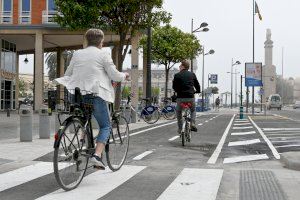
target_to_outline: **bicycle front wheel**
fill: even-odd
[[[120,169],[124,163],[125,162],[129,147],[129,129],[127,121],[125,117],[121,116],[117,116],[112,121],[112,128],[111,132],[110,137],[106,145],[106,155],[107,163],[109,167],[112,171],[116,171]]]
[[[83,178],[87,168],[88,162],[88,157],[86,153],[88,146],[88,141],[86,132],[84,128],[83,124],[80,119],[71,117],[64,122],[60,130],[56,139],[58,143],[55,147],[53,160],[54,170],[55,177],[57,181],[61,188],[67,191],[71,190],[75,188],[79,185]]]

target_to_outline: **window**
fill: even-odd
[[[19,3],[20,7],[20,14],[19,23],[21,23],[26,24],[31,23],[31,0],[19,0],[20,4]]]
[[[56,10],[56,6],[54,1],[56,0],[48,0],[47,6],[47,10],[50,11],[55,11]]]
[[[12,0],[2,0],[2,5],[1,4],[0,6],[2,6],[2,10],[1,9],[2,13],[3,11],[0,23],[12,23]]]
[[[12,10],[12,0],[3,0],[3,11],[6,12],[11,12]]]

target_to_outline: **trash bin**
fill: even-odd
[[[42,139],[49,139],[50,137],[50,118],[48,114],[48,108],[46,107],[44,107],[39,110],[39,138]]]
[[[31,142],[32,140],[32,110],[30,106],[22,106],[19,113],[20,115],[20,141],[23,142]]]
[[[240,106],[240,119],[243,119],[244,117],[243,111],[244,113],[243,108],[243,106]]]

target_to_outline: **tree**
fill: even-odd
[[[26,95],[26,84],[24,80],[20,78],[19,77],[19,82],[18,80],[19,86],[18,84],[19,88],[19,96],[21,97],[25,97]]]
[[[175,27],[169,26],[171,25],[167,25],[163,27],[156,27],[153,32],[152,39],[152,43],[151,54],[154,62],[165,66],[165,76],[166,80],[165,85],[165,98],[167,98],[168,85],[169,79],[169,71],[175,64],[180,62],[185,59],[195,58],[199,53],[201,47],[199,42],[196,37],[192,34],[182,32],[181,30]],[[141,39],[140,44],[144,50],[147,49],[146,37]]]
[[[122,98],[124,99],[129,97],[127,96],[129,96],[131,92],[131,88],[128,86],[124,86],[123,90],[122,91]]]
[[[57,71],[56,73],[57,65],[57,53],[55,52],[48,52],[50,53],[46,53],[46,61],[48,72],[49,80],[51,81],[57,78]],[[65,51],[63,52],[64,64],[64,71],[66,71],[66,69],[68,66],[73,55],[74,51],[73,50],[71,51]]]
[[[111,1],[103,0],[55,0],[59,13],[55,19],[61,26],[66,27],[72,30],[79,30],[91,28],[99,28],[116,32],[119,36],[120,41],[118,47],[118,60],[117,67],[119,71],[122,71],[123,66],[123,62],[128,51],[131,39],[133,38],[138,31],[144,30],[149,27],[155,27],[161,24],[161,22],[170,22],[171,15],[162,9],[163,0],[109,0]],[[121,88],[119,84],[116,92],[115,107],[119,108],[121,93]]]
[[[288,80],[284,79],[283,80],[281,76],[277,76],[276,79],[276,93],[280,95],[284,104],[291,104],[293,103],[294,95],[294,90],[293,86]],[[283,86],[283,90],[282,88]]]

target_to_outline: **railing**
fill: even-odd
[[[0,11],[0,24],[12,24],[13,21],[11,20],[13,19],[12,16],[12,12],[10,11]]]
[[[59,12],[55,11],[44,10],[42,13],[42,23],[45,24],[55,24],[56,22],[54,20],[55,15]]]
[[[19,24],[31,24],[31,12],[29,11],[22,11],[19,16]]]

